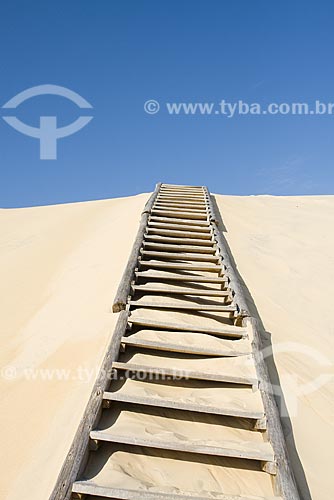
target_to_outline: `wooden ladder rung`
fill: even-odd
[[[144,241],[150,241],[155,242],[172,244],[179,245],[199,245],[203,247],[215,247],[215,241],[210,241],[199,239],[192,239],[190,242],[188,238],[174,237],[159,235],[151,235],[146,234],[144,237]]]
[[[185,201],[181,200],[177,201],[169,200],[165,200],[161,199],[158,197],[154,205],[155,206],[161,205],[162,206],[178,207],[193,208],[202,208],[207,209],[208,207],[207,203],[204,201]]]
[[[201,493],[195,496],[193,492],[186,493],[182,494],[151,491],[141,489],[136,490],[132,489],[110,487],[96,484],[96,482],[92,480],[74,481],[72,492],[80,494],[85,494],[98,497],[122,500],[206,500],[234,500],[284,500],[280,497],[261,497],[252,495],[250,496],[244,495],[240,496],[216,493],[214,497],[209,492],[206,496],[205,493]]]
[[[182,201],[178,202],[174,201],[175,202],[169,201],[161,201],[157,200],[154,204],[154,208],[170,208],[174,210],[180,210],[180,209],[193,212],[194,211],[207,211],[208,209],[207,205],[204,203],[183,203]]]
[[[206,207],[204,208],[195,208],[185,207],[182,211],[180,207],[166,204],[155,204],[153,208],[153,210],[167,210],[172,213],[175,212],[185,211],[190,213],[201,214],[201,213],[206,215],[208,211]]]
[[[113,432],[112,428],[109,430],[94,430],[90,432],[90,438],[94,440],[145,447],[177,451],[188,453],[212,455],[263,461],[274,461],[274,456],[272,448],[268,442],[258,443],[233,441],[219,442],[219,444],[208,444],[207,441],[194,440],[187,440],[182,438],[177,439],[172,436],[164,437],[163,434],[159,438],[151,437],[142,437],[141,433],[135,436],[129,434]],[[140,430],[145,434],[145,427],[140,426]]]
[[[182,263],[166,262],[149,260],[145,261],[143,260],[139,260],[139,266],[142,267],[156,268],[167,269],[178,269],[186,271],[186,270],[201,271],[211,272],[216,273],[220,273],[222,270],[222,266],[218,266],[213,264],[212,265],[206,264],[190,264]]]
[[[229,325],[225,325],[219,328],[217,328],[206,326],[193,325],[189,324],[164,321],[156,320],[150,318],[144,317],[140,317],[132,315],[129,316],[128,321],[130,324],[166,330],[170,330],[192,332],[201,333],[201,332],[218,336],[234,338],[238,338],[239,339],[247,336],[247,332],[246,328],[235,326]]]
[[[238,396],[234,402],[233,391],[240,391],[240,389],[229,388],[221,388],[220,392],[228,390],[229,395],[226,404],[222,404],[218,406],[213,406],[204,401],[199,401],[194,395],[192,403],[190,396],[185,402],[175,396],[175,398],[150,396],[139,396],[134,393],[111,392],[105,391],[103,397],[105,400],[136,404],[140,405],[157,407],[170,408],[194,412],[204,413],[237,417],[258,420],[264,417],[264,410],[247,409],[247,407],[240,405],[240,399]],[[251,388],[244,389],[249,391],[254,398],[257,394],[261,399],[260,391],[252,392]],[[257,398],[257,400],[259,406],[263,404]]]
[[[218,277],[210,276],[201,276],[169,273],[168,275],[164,274],[164,275],[149,271],[135,271],[135,277],[149,280],[152,279],[159,279],[163,281],[167,280],[170,281],[193,282],[196,283],[206,283],[227,284],[227,277],[225,276]]]
[[[186,332],[179,332],[164,330],[148,330],[143,329],[128,336],[123,336],[121,342],[125,345],[149,349],[207,356],[240,356],[252,353],[250,340],[244,338],[237,340],[231,340],[219,338],[204,333]]]
[[[141,300],[138,301],[134,300],[129,301],[129,304],[133,307],[153,308],[158,309],[186,310],[193,311],[205,311],[226,312],[233,313],[237,310],[235,306],[225,305],[219,305],[197,304],[191,304],[193,303],[186,304],[177,302],[168,304],[166,303],[158,303],[149,301]]]
[[[180,230],[207,233],[213,234],[211,229],[210,227],[193,225],[189,224],[181,224],[164,222],[154,221],[149,221],[148,224],[148,228],[159,228],[163,229]]]
[[[192,288],[172,286],[165,286],[161,285],[156,286],[152,285],[133,285],[132,288],[133,292],[138,291],[144,293],[150,293],[169,294],[173,295],[177,294],[186,295],[202,296],[217,297],[228,297],[230,294],[230,292],[225,290],[218,290],[212,289],[210,290],[198,288]]]
[[[209,255],[201,253],[195,253],[169,252],[150,250],[142,250],[140,254],[148,258],[167,259],[173,260],[192,261],[214,262],[215,263],[221,259],[217,256],[213,255]]]
[[[159,196],[159,200],[164,201],[184,201],[200,203],[206,203],[207,199],[201,195],[185,195],[179,194],[168,193],[164,194],[160,194]]]
[[[204,239],[212,241],[212,235],[211,233],[203,232],[192,232],[188,230],[172,230],[156,228],[148,227],[147,230],[147,234],[163,235],[180,237],[192,239]]]
[[[165,188],[173,188],[184,189],[182,188],[191,189],[197,189],[203,191],[204,191],[203,186],[188,185],[174,184],[164,183],[160,186],[164,189]]]
[[[208,230],[212,231],[212,229],[208,221],[195,220],[189,219],[175,218],[159,216],[150,216],[149,221],[149,223],[154,222],[165,223],[170,225],[175,224],[180,225],[195,226],[199,226]]]
[[[217,248],[214,243],[210,248],[210,246],[204,247],[206,246],[186,245],[174,244],[170,244],[151,242],[145,242],[144,240],[143,245],[144,248],[151,248],[164,251],[174,251],[178,252],[183,251],[188,252],[208,254],[215,254]]]
[[[152,208],[152,214],[161,215],[167,217],[190,219],[207,220],[208,218],[208,214],[206,213],[195,213],[187,211],[174,211],[176,212],[166,209],[167,210],[160,209],[156,209]]]
[[[258,382],[257,378],[248,376],[241,375],[229,374],[228,372],[214,373],[206,371],[182,369],[178,369],[171,366],[160,367],[143,365],[130,362],[114,362],[112,367],[117,370],[129,372],[144,373],[149,376],[156,375],[163,376],[163,378],[170,377],[177,377],[178,380],[184,379],[189,380],[187,379],[203,380],[215,382],[221,382],[231,384],[237,384],[253,386],[257,386]],[[168,361],[172,364],[173,360],[171,359]],[[234,360],[235,358],[226,358]]]
[[[191,193],[198,194],[204,196],[205,192],[203,188],[201,187],[185,187],[172,185],[168,186],[164,186],[162,185],[160,189],[160,193],[168,191],[170,191],[174,193],[176,192],[187,193]]]

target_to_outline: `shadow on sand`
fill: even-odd
[[[280,414],[285,416],[280,418],[286,442],[288,452],[300,496],[302,500],[312,500],[305,473],[297,451],[292,426],[283,392],[279,397],[275,396],[277,405],[280,410]],[[272,348],[271,333],[265,330],[263,323],[252,296],[250,292],[238,271],[238,268],[226,239],[225,240],[230,254],[230,258],[244,292],[250,314],[258,320],[258,326],[263,348],[272,354]],[[266,364],[268,368],[272,385],[276,387],[280,387],[280,380],[273,354],[266,356]],[[218,219],[218,224],[223,233],[228,233],[222,218],[214,195],[212,201],[216,216]]]

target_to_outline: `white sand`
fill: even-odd
[[[141,211],[148,195],[129,198],[37,208],[0,211],[0,296],[2,304],[0,366],[15,366],[19,376],[25,368],[44,368],[73,369],[67,381],[18,378],[10,381],[1,378],[1,389],[2,467],[0,497],[10,500],[28,499],[45,500],[51,492],[87,402],[96,371],[118,315],[110,314],[110,306],[135,236]],[[291,387],[291,375],[296,376],[298,384],[305,384],[322,374],[328,375],[332,368],[318,363],[333,359],[333,324],[331,316],[334,275],[333,229],[334,197],[234,197],[218,196],[218,200],[228,232],[227,236],[239,269],[254,299],[266,330],[271,333],[276,362],[291,418],[296,448],[304,468],[313,498],[317,500],[331,500],[331,445],[333,438],[334,393],[332,384],[325,378],[319,390],[298,396],[297,413],[293,396],[297,387]],[[190,322],[186,314],[177,312],[173,321]],[[89,383],[85,383],[88,373],[76,373],[76,367],[91,369]],[[214,313],[208,322],[214,327],[220,326]],[[170,312],[156,313],[167,320],[172,320]],[[191,322],[201,324],[200,316]],[[286,342],[299,343],[288,347]]]
[[[15,366],[19,372],[25,368],[72,370],[67,381],[45,381],[39,377],[32,381],[22,378],[10,381],[0,379],[1,430],[1,471],[0,498],[45,500],[49,496],[77,428],[91,391],[99,364],[117,318],[109,310],[137,230],[142,208],[148,196],[144,194],[138,197],[36,208],[0,211],[0,253],[1,341],[0,360],[1,366]],[[76,371],[80,367],[90,369],[87,373]]]
[[[266,196],[244,197],[216,196],[227,231],[226,235],[239,270],[254,300],[267,332],[271,333],[275,361],[291,419],[296,449],[303,466],[313,500],[332,500],[334,427],[334,395],[333,372],[334,347],[333,296],[334,272],[334,196],[294,197],[276,197]],[[321,376],[319,380],[320,387],[315,390],[304,386]],[[298,459],[293,458],[300,481],[302,476],[298,471]],[[293,441],[290,435],[289,446],[293,450]],[[305,488],[303,494],[307,498]]]

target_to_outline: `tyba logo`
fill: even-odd
[[[82,116],[67,126],[57,128],[57,116],[40,116],[40,126],[39,128],[28,125],[17,118],[12,116],[3,116],[3,119],[12,127],[21,133],[40,140],[40,160],[57,160],[57,140],[72,135],[80,130],[92,120],[93,116]],[[14,109],[27,100],[33,97],[44,95],[57,95],[68,99],[77,105],[80,109],[91,109],[92,107],[83,97],[71,90],[57,85],[40,85],[28,89],[18,94],[7,102],[2,109]]]

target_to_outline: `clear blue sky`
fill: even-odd
[[[312,102],[317,99],[334,103],[334,66],[333,62],[334,32],[334,5],[332,1],[205,0],[97,0],[19,1],[2,0],[1,5],[0,57],[1,77],[0,107],[24,89],[43,84],[61,85],[78,93],[93,105],[93,120],[77,134],[58,141],[58,160],[39,160],[39,141],[18,133],[0,118],[0,207],[36,205],[123,196],[152,190],[158,180],[172,183],[205,184],[214,192],[233,194],[333,194],[334,116],[240,116],[229,119],[223,116],[170,116],[164,106],[165,102],[218,102],[222,99],[233,102],[240,100],[265,104],[272,102]],[[80,116],[78,107],[62,97],[42,96],[30,99],[15,110],[16,116],[26,123],[37,126],[41,115],[57,115],[59,125],[68,124]],[[161,103],[161,111],[154,115],[146,114],[142,106],[147,99],[155,99]],[[7,114],[0,108],[1,117]]]

